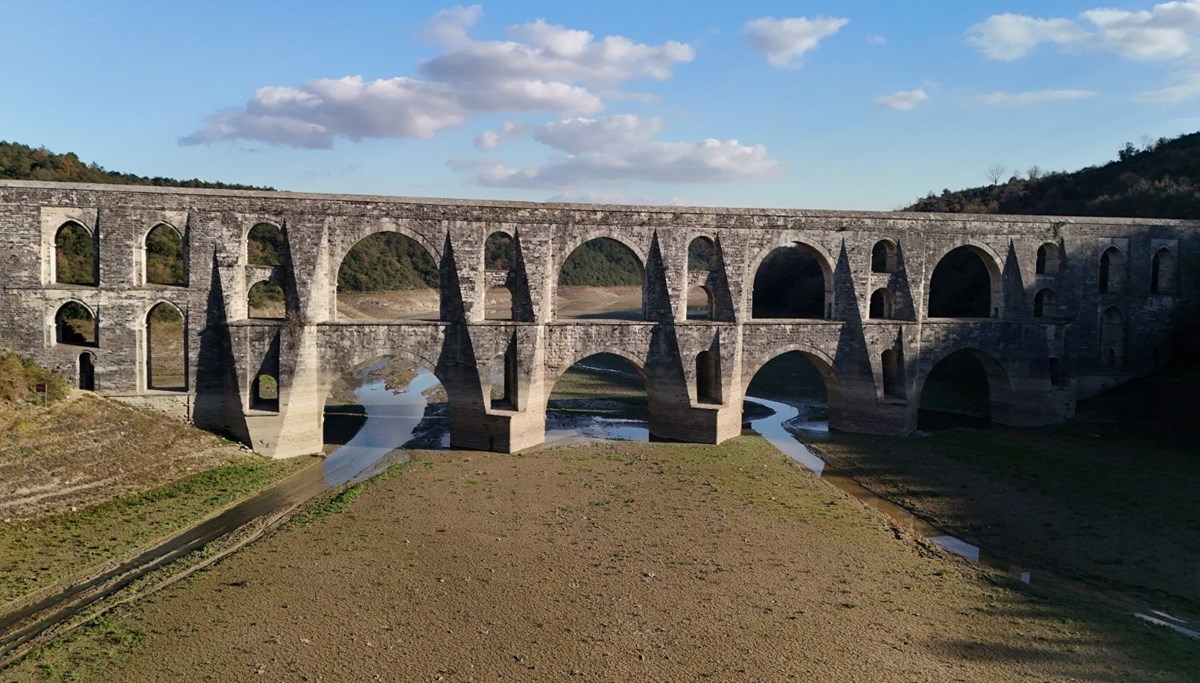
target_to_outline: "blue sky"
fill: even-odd
[[[703,3],[666,1],[627,3],[510,2],[475,5],[417,2],[70,2],[9,0],[0,4],[6,48],[0,71],[0,138],[78,154],[117,171],[265,185],[287,190],[448,197],[889,210],[932,191],[985,184],[988,168],[1070,170],[1112,159],[1121,144],[1200,130],[1200,0],[1176,2],[807,2]]]

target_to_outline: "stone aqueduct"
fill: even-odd
[[[546,401],[555,381],[571,364],[600,351],[621,355],[640,369],[646,384],[652,438],[716,444],[740,433],[743,393],[757,370],[783,352],[802,351],[825,377],[833,429],[901,435],[913,431],[924,381],[936,363],[953,352],[969,348],[987,371],[993,421],[1021,425],[1050,424],[1072,415],[1076,399],[1162,363],[1175,316],[1194,303],[1197,284],[1181,263],[1200,255],[1200,221],[542,204],[64,184],[3,181],[0,192],[0,345],[34,357],[70,378],[83,379],[99,393],[186,416],[200,426],[232,434],[257,450],[280,457],[321,451],[323,406],[336,376],[385,354],[409,358],[437,374],[449,395],[452,447],[518,451],[544,442]],[[358,240],[381,231],[402,232],[425,247],[440,267],[440,314],[437,321],[339,321],[335,288],[340,261]],[[644,266],[643,320],[555,320],[559,266],[576,247],[599,236],[627,245]],[[752,285],[758,267],[773,247],[802,243],[819,255],[826,284],[824,318],[755,320],[751,314]],[[990,277],[990,318],[930,318],[930,277],[943,256],[964,245],[983,261]],[[178,308],[185,322],[186,379],[180,392],[148,388],[147,311],[161,301]],[[96,245],[98,274],[95,286],[61,284],[55,276],[56,236],[65,224],[81,225]],[[146,284],[145,247],[148,231],[165,223],[181,235],[187,269],[183,286]],[[63,343],[55,328],[56,311],[73,300],[95,313],[98,337],[89,349]],[[286,262],[274,268],[247,264],[247,232],[260,223],[278,226],[286,236]],[[268,279],[284,286],[288,319],[260,320],[246,317],[249,286]],[[507,272],[484,270],[484,240],[499,230],[513,237],[517,255]],[[514,320],[485,320],[484,292],[500,284],[512,291]],[[711,320],[687,320],[686,294],[698,284],[711,296]],[[265,373],[278,379],[278,401],[264,410],[252,401],[255,379]],[[713,252],[708,271],[688,270],[688,248],[696,238],[709,239]],[[489,366],[504,363],[504,402],[493,401]],[[870,307],[872,295],[888,299],[884,317]]]

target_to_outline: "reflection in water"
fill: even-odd
[[[770,415],[750,421],[750,426],[776,448],[819,476],[824,472],[825,462],[810,451],[807,446],[786,429],[784,424],[799,417],[799,410],[796,406],[761,398],[746,396],[744,400],[767,408],[772,411]],[[828,431],[828,422],[804,422],[799,427],[808,431]]]
[[[394,450],[403,447],[413,436],[413,431],[422,420],[428,402],[422,392],[436,385],[438,381],[435,375],[419,367],[416,376],[401,393],[396,393],[386,387],[384,378],[372,374],[386,365],[388,359],[383,359],[363,370],[358,376],[364,383],[353,392],[357,402],[363,406],[367,418],[360,430],[344,445],[328,456],[324,462],[325,486],[332,487],[368,478],[376,473],[374,466]]]
[[[591,416],[581,420],[572,419],[567,422],[552,413],[547,415],[546,446],[553,446],[607,439],[622,441],[649,442],[649,433],[647,423],[641,420],[625,419],[614,419]]]

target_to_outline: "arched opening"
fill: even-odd
[[[181,391],[186,389],[185,321],[179,309],[167,302],[159,302],[147,314],[145,323],[146,335],[146,368],[147,388],[152,390]]]
[[[880,240],[874,246],[872,250],[871,263],[871,269],[873,273],[895,273],[898,269],[897,246],[889,240]]]
[[[1037,252],[1035,268],[1036,275],[1054,275],[1058,274],[1060,266],[1060,251],[1057,245],[1052,243],[1047,243],[1040,246]]]
[[[94,235],[80,224],[69,220],[58,229],[55,239],[55,283],[95,286],[98,285],[98,267]]]
[[[1035,295],[1034,300],[1033,313],[1034,317],[1055,317],[1057,308],[1056,297],[1053,290],[1046,288],[1038,291]]]
[[[78,360],[78,389],[86,391],[95,391],[95,355],[89,352],[80,353]]]
[[[947,253],[938,263],[934,270],[930,283],[928,315],[935,318],[989,318],[996,312],[992,308],[993,274],[977,249],[969,246],[961,246]]]
[[[720,356],[708,350],[704,350],[697,355],[695,364],[697,383],[697,401],[700,403],[721,405],[722,401],[720,362]]]
[[[278,412],[279,408],[279,390],[277,377],[264,373],[256,376],[253,383],[250,400],[250,407],[255,410]]]
[[[752,305],[752,317],[758,319],[819,319],[827,317],[827,294],[829,287],[828,267],[819,253],[811,246],[799,243],[787,246],[780,246],[771,251],[759,266],[755,274]]]
[[[572,251],[564,261],[559,272],[556,302],[556,317],[560,319],[609,319],[644,320],[643,301],[644,266],[638,257],[629,247],[614,239],[601,237],[587,241]]]
[[[505,352],[494,357],[489,364],[490,398],[490,405],[493,410],[518,410],[518,359],[515,342]]]
[[[705,286],[696,286],[689,290],[687,302],[687,320],[712,320],[714,317],[714,305],[713,298],[710,291]]]
[[[94,347],[98,345],[98,328],[96,318],[91,309],[78,301],[68,301],[56,311],[54,320],[55,324],[55,342],[59,344]]]
[[[492,320],[514,320],[512,291],[507,286],[495,286],[487,289],[485,296],[485,319]]]
[[[1000,366],[988,354],[972,349],[963,349],[947,355],[930,370],[921,388],[917,427],[923,430],[936,430],[957,427],[983,428],[990,425],[993,417],[992,401],[1005,388],[1006,378]]]
[[[446,390],[435,375],[424,365],[402,356],[382,356],[365,362],[339,375],[325,399],[322,425],[326,456],[323,466],[326,484],[339,486],[380,461],[397,448],[422,449],[446,448],[449,444],[449,407]]]
[[[279,285],[266,281],[261,281],[254,284],[249,290],[247,302],[248,317],[263,319],[281,319],[286,317],[284,290]]]
[[[1048,359],[1048,372],[1051,384],[1056,387],[1065,385],[1060,359],[1052,357]]]
[[[769,409],[780,415],[781,406],[770,406],[771,402],[792,407],[797,411],[796,416],[783,425],[788,428],[795,428],[805,431],[822,431],[827,429],[832,417],[835,422],[840,403],[840,386],[830,367],[824,360],[805,352],[796,350],[783,353],[773,358],[758,369],[751,379],[745,393],[747,400],[743,406],[744,420],[754,420],[764,415]],[[766,401],[765,405],[750,398]]]
[[[548,443],[579,438],[595,438],[642,441],[648,441],[648,400],[653,390],[638,366],[621,356],[602,352],[584,358],[570,366],[555,382],[547,401],[546,436]]]
[[[881,353],[881,362],[884,394],[889,397],[903,399],[907,396],[904,374],[904,368],[902,356],[893,349],[887,349]]]
[[[1168,248],[1162,248],[1155,253],[1152,259],[1151,270],[1151,294],[1173,294],[1177,289],[1175,259],[1173,254]]]
[[[1102,365],[1111,370],[1123,370],[1125,363],[1125,329],[1124,316],[1118,307],[1110,306],[1102,313],[1100,336],[1100,358]]]
[[[713,242],[709,237],[701,236],[693,239],[688,248],[688,272],[708,273],[715,269],[715,247]]]
[[[267,223],[261,223],[252,227],[247,235],[246,246],[246,263],[250,265],[273,266],[283,265],[287,248],[285,235],[278,226]]]
[[[339,267],[337,305],[339,319],[378,319],[382,320],[413,319],[436,320],[440,318],[439,268],[434,259],[422,245],[412,238],[396,232],[382,232],[367,236],[354,245],[346,254]]]
[[[484,257],[484,268],[488,271],[509,271],[515,264],[515,243],[511,236],[503,232],[494,232],[485,240]]]
[[[144,282],[148,284],[156,284],[176,286],[186,285],[184,252],[182,235],[172,226],[160,223],[148,232],[145,238]]]
[[[886,288],[880,288],[873,292],[870,299],[869,312],[870,319],[892,319],[894,316],[894,297],[890,290]]]
[[[1101,254],[1099,266],[1099,293],[1122,293],[1124,289],[1124,275],[1125,271],[1124,256],[1120,250],[1115,247],[1110,247]]]

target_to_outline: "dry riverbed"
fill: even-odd
[[[0,674],[0,680],[89,679],[120,681],[159,680],[670,680],[1005,681],[1010,680],[1185,681],[1200,669],[1200,648],[1193,642],[1057,595],[1052,599],[903,536],[874,513],[791,463],[759,438],[743,437],[723,447],[609,443],[511,456],[466,452],[417,452],[414,460],[362,489],[337,512],[294,523],[214,567],[124,610]]]

